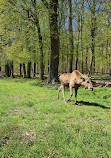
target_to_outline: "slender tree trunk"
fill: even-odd
[[[84,0],[82,0],[81,11],[81,63],[82,73],[84,72],[84,68],[83,65],[84,67],[83,56],[83,31],[84,17]]]
[[[49,50],[48,53],[48,73],[49,75],[50,65],[50,61],[49,54]]]
[[[23,78],[26,78],[26,70],[24,62],[23,65]]]
[[[1,60],[0,62],[0,74],[1,72]]]
[[[33,75],[33,79],[36,75],[36,63],[34,61],[34,66]]]
[[[102,45],[102,51],[101,49],[102,53],[102,57],[104,54],[104,45]],[[104,73],[105,68],[106,67],[102,66],[102,73]],[[103,57],[102,59],[102,63],[103,63]],[[101,71],[101,69],[98,70]],[[102,64],[102,65],[103,65],[104,64]]]
[[[14,77],[14,70],[13,65],[13,61],[10,61],[10,77]]]
[[[80,31],[80,17],[79,6],[77,9],[78,14],[77,27],[77,38],[76,51],[76,71],[78,68],[78,60],[79,50],[78,52],[79,45]]]
[[[90,74],[94,74],[95,70],[95,38],[96,24],[95,10],[96,9],[95,6],[95,0],[93,0],[93,2],[91,12],[91,49],[92,55],[90,69]]]
[[[59,57],[59,42],[58,27],[57,19],[58,17],[57,11],[58,5],[58,0],[50,0],[50,7],[49,11],[50,9],[49,13],[50,12],[49,18],[50,30],[50,36],[51,48],[50,63],[50,68],[49,73],[48,82],[58,82],[58,73]]]
[[[85,58],[86,64],[86,68],[85,72],[88,73],[88,49],[89,49],[87,45],[86,52],[86,60]]]
[[[62,64],[61,67],[61,73],[65,72],[64,71],[64,57],[62,52],[61,59]]]
[[[76,68],[75,68],[77,71],[78,67],[78,44],[77,42],[76,49]]]
[[[70,47],[69,48],[70,55],[69,56],[69,72],[71,73],[72,72],[73,58],[74,48],[73,35],[72,21],[72,4],[71,0],[66,1],[68,2],[68,24],[69,38]]]
[[[109,75],[111,75],[111,54],[109,54]]]
[[[109,42],[108,38],[109,34],[109,33],[108,29],[110,25],[110,20],[108,15],[107,23],[108,21],[107,30],[107,34],[106,47],[106,73],[109,71],[107,70],[111,71],[109,70],[110,66],[109,68],[110,62],[111,61],[107,59],[111,56],[109,55],[108,57],[109,52],[108,50]]]
[[[6,61],[5,68],[5,75],[8,77],[10,77],[10,68],[9,61]]]
[[[83,54],[83,48],[82,39],[82,35],[81,36],[81,62],[82,74],[84,71],[84,67]],[[82,33],[82,31],[81,29],[81,35]]]
[[[22,64],[20,62],[20,76],[22,76]]]
[[[37,74],[39,74],[39,65],[37,61]]]
[[[39,44],[40,52],[40,80],[43,80],[44,78],[44,69],[43,56],[43,47],[42,36],[39,22],[38,13],[36,5],[36,0],[34,0],[34,4],[35,14],[35,23],[37,27],[38,31]]]
[[[106,68],[106,74],[108,71],[108,66],[109,68],[108,61],[108,40],[107,38],[106,45],[106,64],[105,62]]]
[[[31,78],[31,62],[28,62],[27,67],[27,78]]]
[[[109,75],[111,75],[111,62],[110,60],[109,67]],[[110,55],[110,57],[111,57],[111,56]]]

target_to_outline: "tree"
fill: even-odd
[[[84,17],[84,0],[82,0],[81,5],[81,9],[80,7],[81,11],[80,19],[81,25],[81,61],[82,73],[84,72],[84,67],[83,54],[83,31]]]
[[[79,47],[80,33],[80,9],[79,2],[76,0],[75,0],[75,4],[77,8],[77,13],[76,11],[77,17],[77,34],[76,47],[76,59],[75,63],[76,61],[76,67],[75,68],[77,71],[78,67],[78,61],[79,51]]]
[[[90,74],[93,74],[95,71],[95,39],[96,33],[95,35],[96,31],[96,0],[91,0],[86,2],[88,2],[88,3],[91,14],[91,50],[92,54],[91,61],[90,70]]]
[[[57,82],[58,80],[58,73],[59,57],[59,42],[58,27],[58,15],[57,11],[58,5],[58,0],[50,0],[50,4],[49,2],[48,4],[46,0],[42,0],[44,4],[48,10],[49,14],[49,19],[50,35],[50,44],[51,48],[50,59],[50,68],[49,73],[48,82]]]
[[[74,47],[73,34],[72,21],[72,4],[71,0],[69,0],[67,1],[68,7],[68,24],[69,38],[69,46],[70,44],[69,49],[69,53],[70,51],[69,58],[69,71],[71,74],[72,70],[73,59]]]
[[[34,9],[34,21],[35,19],[34,23],[36,24],[38,31],[39,44],[40,50],[40,79],[43,80],[44,78],[44,70],[43,57],[43,47],[42,36],[39,22],[38,14],[36,0],[35,0],[31,3],[33,3]]]
[[[32,77],[32,69],[33,71],[33,77],[36,77],[36,74],[39,74],[42,81],[44,74],[48,74],[48,82],[58,81],[58,72],[72,72],[72,68],[75,68],[82,72],[88,73],[88,71],[92,74],[95,72],[111,73],[111,30],[111,19],[110,15],[111,5],[109,0],[104,1],[92,0],[73,0],[75,1],[67,0],[63,0],[59,1],[53,0],[43,0],[39,1],[35,0],[4,0],[0,0],[0,10],[1,14],[0,23],[1,24],[0,31],[0,58],[1,58],[0,62],[1,68],[0,68],[4,73],[6,69],[7,76],[13,76],[13,69],[21,76],[23,70],[23,77]]]

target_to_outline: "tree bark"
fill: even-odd
[[[86,66],[85,73],[88,73],[88,49],[89,49],[87,45],[86,50],[86,60],[85,58]]]
[[[69,50],[70,53],[69,58],[69,72],[71,73],[72,72],[73,58],[74,48],[73,35],[72,21],[72,5],[71,0],[66,1],[68,2],[68,25],[69,37],[69,41],[70,45]]]
[[[36,5],[36,0],[34,0],[34,8],[35,12],[34,10],[35,14],[35,23],[38,30],[39,46],[40,50],[40,80],[43,80],[44,78],[44,69],[43,56],[43,47],[42,36],[39,22],[38,13]]]
[[[111,54],[109,54],[109,75],[111,75]]]
[[[109,69],[109,73],[111,68],[110,67],[110,57],[108,49],[109,43],[109,38],[108,40],[109,33],[108,29],[110,25],[110,19],[108,15],[107,24],[108,22],[107,27],[107,34],[106,47],[106,72],[107,74]],[[109,56],[108,57],[108,55],[109,55]],[[109,59],[108,60],[108,58],[109,58]]]
[[[46,0],[42,0],[42,1],[48,10],[49,12],[49,18],[50,34],[50,44],[51,48],[50,59],[50,67],[48,79],[48,82],[52,83],[53,82],[58,82],[58,73],[59,57],[59,40],[58,25],[58,15],[57,11],[58,5],[58,0],[50,0],[49,4]]]
[[[79,49],[79,45],[80,31],[80,13],[78,3],[77,5],[77,10],[78,14],[77,25],[77,38],[76,51],[76,71],[78,68],[78,58],[79,52],[78,47]]]
[[[10,61],[10,77],[14,78],[12,77],[14,77],[14,72],[13,65],[13,61]]]
[[[48,82],[58,82],[58,73],[59,57],[59,42],[58,27],[57,20],[58,16],[57,12],[58,4],[58,0],[50,0],[50,7],[49,11],[50,13],[49,17],[50,31],[50,43],[51,47],[50,62],[50,68],[49,73]]]
[[[9,61],[6,61],[5,66],[5,75],[8,77],[10,77],[10,68]]]
[[[90,74],[94,74],[95,70],[95,38],[96,24],[96,16],[95,18],[96,7],[95,0],[93,0],[92,4],[92,8],[90,3],[91,17],[91,49],[92,55],[90,69]]]
[[[26,78],[26,70],[24,62],[23,65],[23,78]]]
[[[82,0],[81,11],[81,63],[82,73],[84,73],[84,67],[83,54],[83,31],[84,17],[84,0]]]
[[[36,75],[36,64],[35,61],[33,67],[34,65],[33,75],[33,79]]]
[[[1,60],[0,62],[0,74],[1,72]]]
[[[31,62],[28,62],[27,67],[27,78],[31,78]]]
[[[20,62],[20,76],[22,76],[22,64]]]

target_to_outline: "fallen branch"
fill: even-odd
[[[106,87],[111,87],[111,81],[108,81],[104,80],[106,81],[102,80],[95,80],[91,82],[94,84],[92,85],[96,87],[101,85],[103,88],[103,86]]]

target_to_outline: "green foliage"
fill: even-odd
[[[78,92],[78,106],[74,105],[74,96],[71,100],[71,102],[64,104],[62,93],[61,91],[60,96],[60,100],[57,100],[57,89],[60,85],[53,85],[44,83],[37,80],[25,79],[4,79],[0,81],[0,121],[0,156],[3,157],[43,157],[70,157],[68,158],[77,157],[85,157],[90,158],[97,157],[101,158],[102,157],[106,158],[111,156],[111,143],[111,127],[110,123],[111,117],[111,95],[109,95],[111,91],[109,88],[94,88],[93,92],[80,88]],[[65,94],[67,99],[69,96],[69,89],[66,89]]]
[[[36,16],[34,10],[34,5],[33,0],[19,0],[15,1],[11,0],[0,0],[0,11],[1,15],[0,22],[0,46],[1,50],[0,55],[3,66],[6,60],[13,60],[15,64],[18,63],[27,63],[28,61],[35,62],[40,64],[40,50],[38,32],[35,20],[37,16],[38,16],[42,38],[43,46],[43,53],[44,59],[43,57],[44,62],[45,70],[47,70],[49,65],[50,51],[51,44],[50,43],[50,34],[49,17],[49,13],[42,1],[36,1],[37,14]],[[78,43],[78,63],[79,67],[77,68],[81,71],[81,65],[82,59],[83,63],[84,72],[87,72],[86,67],[90,68],[92,55],[91,52],[91,44],[92,40],[91,37],[92,11],[94,10],[93,1],[85,1],[82,0],[78,1],[74,1],[72,4],[73,32],[74,42],[74,50],[73,69],[75,69],[76,49]],[[111,22],[110,15],[111,5],[109,0],[107,1],[95,1],[95,8],[96,6],[95,15],[95,19],[96,23],[95,30],[95,53],[96,71],[100,71],[109,72],[111,60],[111,50],[110,46],[111,40]],[[58,10],[58,24],[60,47],[60,52],[59,71],[67,71],[68,65],[69,65],[68,60],[70,52],[70,45],[68,29],[67,12],[67,1],[59,1]],[[80,36],[78,40],[78,33],[80,30]],[[83,52],[83,59],[81,58]]]

